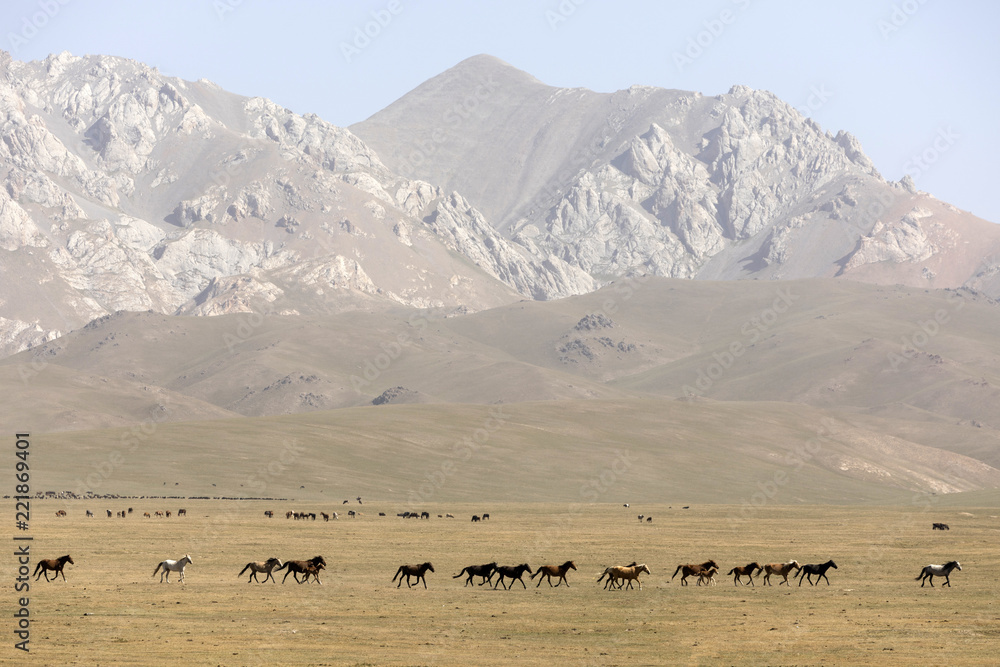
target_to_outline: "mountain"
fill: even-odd
[[[719,97],[639,86],[611,94],[552,88],[490,56],[476,56],[433,78],[363,123],[344,130],[311,115],[299,116],[266,99],[236,96],[203,79],[194,83],[166,76],[139,62],[104,56],[53,55],[41,62],[21,63],[2,53],[0,69],[0,353],[24,350],[118,310],[200,315],[261,312],[317,314],[394,306],[482,310],[528,298],[542,301],[591,292],[614,278],[641,275],[712,279],[842,276],[883,284],[974,289],[1000,295],[999,228],[916,191],[909,182],[886,183],[849,133],[832,136],[769,93],[738,86]]]
[[[999,296],[997,253],[1000,248],[1000,228],[917,191],[910,180],[885,182],[852,134],[841,131],[834,136],[770,93],[737,86],[721,96],[640,86],[608,94],[550,87],[490,56],[476,56],[429,80],[351,130],[378,153],[388,169],[459,191],[501,231],[534,252],[554,255],[600,279],[636,274],[713,279],[843,276],[875,283],[948,288],[966,285]]]

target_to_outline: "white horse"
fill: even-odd
[[[958,561],[951,561],[943,565],[931,564],[926,566],[922,569],[921,574],[914,580],[921,580],[921,587],[923,587],[925,582],[929,578],[931,586],[934,587],[933,580],[933,576],[943,576],[945,579],[945,585],[950,586],[949,574],[956,569],[961,571],[962,567]]]
[[[184,581],[184,571],[186,566],[192,562],[190,555],[186,555],[178,560],[164,560],[158,564],[152,576],[155,576],[162,567],[161,578],[161,584],[164,580],[164,575],[166,575],[166,583],[169,583],[169,572],[179,572],[179,579],[182,584]]]

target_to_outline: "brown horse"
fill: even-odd
[[[467,566],[458,574],[452,578],[460,578],[464,573],[468,575],[465,586],[473,583],[473,577],[477,576],[482,577],[483,581],[478,584],[481,586],[488,582],[491,582],[491,578],[497,568],[497,563],[494,562],[482,565]]]
[[[275,581],[273,577],[273,568],[283,565],[280,559],[272,557],[263,562],[248,562],[238,576],[240,576],[249,569],[251,573],[248,582],[255,581],[259,581],[256,576],[259,573],[264,573],[267,575],[262,583],[266,582],[269,579]]]
[[[426,562],[418,565],[400,565],[392,580],[393,582],[399,576],[399,583],[396,588],[399,588],[403,582],[404,576],[409,589],[411,587],[410,580],[411,576],[415,577],[418,582],[422,579],[426,590],[427,587],[425,575],[426,571],[434,572],[435,570],[430,562]]]
[[[714,575],[718,573],[718,567],[712,567],[702,571],[698,575],[698,580],[697,585],[703,585],[701,584],[716,586],[717,582]]]
[[[754,572],[759,573],[763,568],[758,562],[753,562],[741,567],[735,567],[729,571],[728,575],[734,575],[734,586],[741,582],[741,576],[748,576],[750,585],[754,586],[753,579]]]
[[[559,580],[555,587],[565,582],[569,588],[569,584],[565,576],[569,569],[577,570],[573,561],[567,561],[560,566],[544,565],[538,568],[535,573],[530,576],[533,580],[537,575],[541,575],[535,587],[539,587],[543,577],[547,579],[551,588],[551,578],[556,576]]]
[[[35,572],[36,580],[44,573],[46,581],[50,581],[48,574],[49,569],[56,572],[52,580],[58,579],[58,575],[62,574],[64,581],[66,580],[64,572],[64,567],[66,563],[75,564],[70,555],[66,555],[56,559],[52,559],[42,560],[37,564]]]
[[[528,564],[524,563],[516,566],[501,566],[496,569],[499,576],[498,582],[494,583],[493,588],[495,589],[497,584],[503,584],[505,589],[509,590],[512,586],[514,581],[520,581],[526,590],[526,586],[523,581],[522,577],[525,572],[532,574],[532,569]],[[510,579],[511,583],[509,587],[504,582],[505,577]]]
[[[641,582],[638,575],[644,572],[649,574],[650,572],[645,564],[636,564],[629,566],[613,566],[605,569],[598,581],[598,584],[607,574],[608,580],[605,585],[605,588],[610,590],[607,585],[617,583],[620,590],[624,583],[628,583],[628,588],[632,588],[632,580],[639,582],[639,590],[641,590]]]
[[[709,560],[701,564],[683,564],[678,566],[670,580],[676,577],[678,573],[682,573],[681,585],[689,585],[686,581],[688,576],[698,575],[702,570],[706,570],[712,567],[718,568],[718,564],[713,560]]]
[[[286,574],[284,575],[282,583],[287,579],[288,574],[293,574],[293,577],[297,583],[301,583],[297,575],[307,573],[311,566],[318,570],[326,567],[326,561],[321,555],[308,560],[288,561],[275,569],[277,570],[286,569]]]
[[[794,560],[784,563],[769,563],[764,565],[764,573],[763,582],[767,585],[771,586],[769,579],[772,574],[777,574],[783,576],[783,581],[779,585],[782,583],[788,585],[787,577],[792,570],[800,568],[800,565]]]
[[[311,563],[305,566],[303,579],[298,583],[306,583],[311,575],[320,585],[322,585],[319,575],[319,571],[324,567],[321,565],[313,565]]]

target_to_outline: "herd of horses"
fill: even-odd
[[[552,588],[552,577],[556,578],[555,588],[564,583],[570,587],[565,575],[571,570],[578,570],[573,561],[567,561],[561,565],[543,565],[533,572],[527,563],[511,566],[500,566],[495,562],[464,567],[454,578],[466,577],[465,586],[475,583],[473,578],[480,577],[479,587],[492,582],[494,590],[500,584],[507,591],[518,581],[526,589],[523,574],[528,573],[532,581],[538,576],[537,589],[545,578]],[[761,564],[754,562],[732,568],[727,574],[733,576],[734,585],[754,585],[753,577],[763,572],[763,583],[768,586],[772,575],[782,576],[781,584],[789,585],[788,576],[796,569],[800,587],[804,578],[812,586],[824,579],[830,585],[827,570],[838,568],[832,559],[823,563],[800,565],[795,559],[787,562]],[[276,583],[273,573],[285,569],[283,584],[290,573],[298,584],[305,583],[312,579],[321,585],[320,572],[328,566],[322,555],[308,560],[292,560],[284,562],[274,557],[262,561],[248,562],[237,576],[250,572],[248,582],[266,583],[268,579]],[[639,574],[651,574],[647,566],[633,561],[630,565],[606,567],[596,582],[605,581],[604,590],[631,589],[633,580],[642,589]],[[689,577],[696,578],[698,585],[717,585],[715,577],[720,567],[713,559],[702,563],[678,565],[671,578],[671,582],[680,573],[682,586],[687,586]],[[412,565],[400,565],[392,579],[401,588],[404,578],[409,589],[412,577],[427,588],[426,573],[436,571],[430,562]],[[928,582],[934,588],[933,579],[936,575],[945,579],[944,585],[950,587],[950,574],[955,570],[962,571],[959,561],[950,561],[942,565],[932,564],[925,566],[914,580],[921,581],[921,588]],[[55,572],[51,581],[57,580],[60,574],[66,580],[64,568],[67,563],[76,564],[68,554],[59,558],[38,561],[34,574],[36,582],[42,575],[50,582],[49,572]],[[169,574],[175,571],[183,584],[185,567],[193,562],[188,554],[179,559],[159,561],[152,575],[160,574],[160,583],[170,583]],[[263,581],[257,578],[257,574],[265,574]],[[817,576],[815,584],[811,576]]]

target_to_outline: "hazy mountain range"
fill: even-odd
[[[300,116],[266,99],[236,96],[207,81],[183,82],[133,60],[63,54],[27,64],[0,57],[0,352],[0,379],[19,390],[1,406],[4,421],[40,424],[48,431],[90,431],[96,449],[112,428],[179,421],[195,447],[219,419],[241,434],[251,462],[269,451],[252,434],[281,426],[316,448],[316,466],[334,462],[352,442],[324,435],[338,419],[356,425],[410,414],[422,436],[375,425],[403,451],[449,423],[458,430],[482,418],[461,405],[520,405],[516,454],[529,457],[541,440],[562,449],[567,432],[603,413],[609,428],[647,453],[649,498],[666,479],[692,487],[694,440],[724,463],[761,471],[827,422],[839,424],[835,440],[798,480],[803,495],[822,485],[827,500],[886,498],[884,488],[951,492],[1000,487],[1000,438],[988,416],[996,403],[1000,228],[903,183],[885,181],[850,133],[831,134],[770,93],[738,86],[719,96],[638,86],[611,94],[550,87],[490,56],[473,57],[423,84],[362,123],[340,129],[313,115]],[[477,480],[502,496],[507,484],[483,471]],[[704,494],[750,492],[729,477],[733,487],[707,486]],[[309,422],[266,421],[307,412],[323,413]],[[207,493],[197,471],[176,470],[199,489]],[[581,446],[600,447],[593,434],[579,434]],[[713,441],[691,435],[710,422]]]

